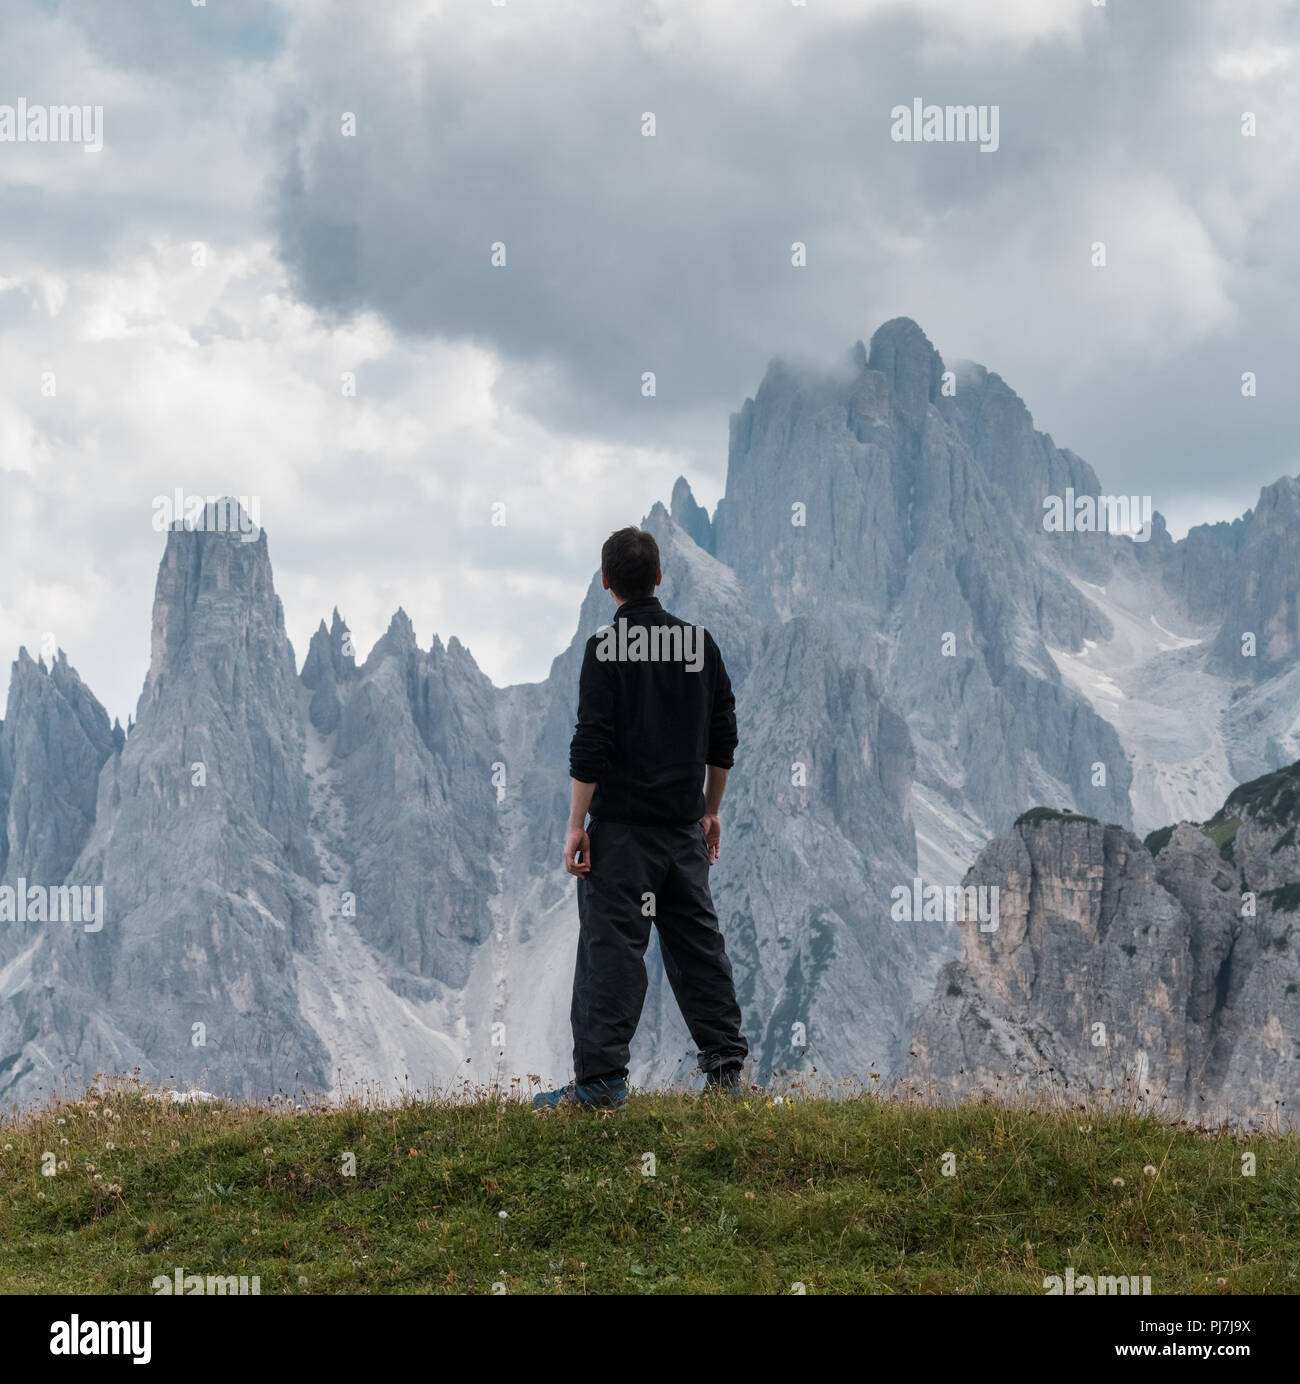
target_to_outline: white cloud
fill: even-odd
[[[162,247],[110,274],[73,274],[61,313],[0,337],[0,488],[10,541],[0,582],[0,646],[35,648],[49,629],[115,714],[132,708],[145,672],[150,588],[163,540],[153,529],[153,497],[172,493],[258,495],[290,631],[300,659],[315,623],[337,603],[364,649],[380,635],[398,604],[407,608],[426,643],[434,631],[470,644],[487,672],[502,682],[539,678],[567,639],[606,529],[638,519],[670,486],[681,460],[670,454],[554,434],[500,399],[501,361],[483,347],[439,341],[406,342],[370,314],[340,325],[293,300],[269,245],[214,250],[206,269],[191,268],[187,247]],[[28,360],[33,352],[57,365],[57,395],[43,399]],[[342,372],[357,373],[357,397],[342,395]],[[493,503],[505,503],[505,527],[490,524]],[[8,292],[41,292],[36,282],[8,284]]]
[[[1289,45],[1263,44],[1255,47],[1223,53],[1215,59],[1212,69],[1215,76],[1223,80],[1244,83],[1256,83],[1290,70],[1300,57],[1300,48]]]

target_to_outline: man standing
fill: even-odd
[[[612,534],[601,549],[602,584],[616,599],[615,624],[588,639],[580,678],[578,719],[570,750],[572,802],[564,854],[566,870],[577,877],[580,929],[571,1014],[574,1042],[574,1082],[533,1098],[538,1109],[569,1103],[602,1110],[626,1104],[629,1049],[648,987],[644,959],[652,921],[658,928],[666,975],[694,1040],[709,1089],[731,1093],[741,1091],[740,1068],[747,1054],[731,970],[710,895],[707,872],[720,852],[720,808],[737,741],[734,697],[720,653],[710,634],[667,613],[653,593],[662,580],[658,546],[652,534],[630,526]]]

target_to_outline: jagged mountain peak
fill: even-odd
[[[1197,531],[1198,547],[1209,549],[1198,568],[1187,568],[1186,579],[1193,584],[1203,575],[1208,562],[1218,610],[1226,612],[1213,648],[1219,669],[1243,680],[1260,683],[1296,661],[1300,644],[1300,477],[1284,476],[1261,489],[1259,500],[1240,527]],[[1229,566],[1222,561],[1228,551],[1237,559]]]
[[[706,551],[712,551],[712,527],[707,510],[696,502],[691,488],[684,476],[679,476],[674,485],[671,497],[670,512],[673,521],[688,534],[697,545]]]
[[[910,318],[900,317],[884,323],[872,336],[867,363],[868,369],[884,375],[889,382],[895,400],[904,416],[915,421],[921,419],[929,403],[937,400],[944,367],[942,358],[919,326]]]
[[[420,651],[413,623],[403,608],[399,607],[392,616],[388,628],[372,648],[364,664],[364,670],[368,672],[379,663],[388,658],[404,658]]]
[[[49,884],[60,884],[79,853],[94,819],[99,772],[115,747],[114,733],[105,711],[60,650],[49,671],[21,648],[12,673],[0,748],[0,778],[11,785],[0,801],[1,869]]]
[[[1262,524],[1292,524],[1300,520],[1300,476],[1284,476],[1263,487],[1253,513],[1256,520]],[[1247,511],[1248,517],[1253,511]]]
[[[48,704],[52,698],[67,706],[82,724],[87,734],[97,743],[103,742],[110,730],[107,714],[83,681],[63,650],[59,649],[47,669],[44,659],[32,659],[25,647],[20,647],[17,658],[12,665],[9,695],[10,718],[22,711],[24,704]]]
[[[315,693],[312,704],[311,719],[323,733],[328,734],[337,724],[338,705],[335,689],[339,684],[356,678],[360,671],[356,661],[348,627],[335,606],[330,627],[322,619],[312,637],[300,677],[303,685]]]
[[[926,361],[939,354],[924,331],[915,320],[905,316],[899,316],[883,322],[872,335],[868,355],[868,368],[877,369],[881,367],[870,364],[870,356],[883,352],[913,356]]]
[[[258,658],[292,659],[281,603],[274,589],[266,532],[258,528],[256,535],[229,526],[216,507],[207,511],[224,527],[202,528],[174,524],[169,528],[155,588],[150,668],[137,713],[137,721],[156,698],[166,680],[205,664],[211,668],[227,659],[239,647]]]
[[[192,516],[174,518],[167,526],[167,532],[187,531],[191,532],[224,533],[252,541],[261,533],[260,526],[238,498],[229,496],[210,498],[200,512],[196,506]]]

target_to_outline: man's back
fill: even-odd
[[[676,826],[700,821],[705,809],[703,785],[706,764],[730,770],[737,742],[733,692],[719,650],[708,632],[668,614],[654,596],[627,601],[618,609],[612,626],[588,639],[580,681],[578,721],[571,746],[570,769],[573,779],[598,784],[590,808],[592,818],[603,821]]]
[[[601,552],[601,582],[618,603],[613,624],[588,640],[580,678],[578,720],[570,747],[571,803],[564,849],[565,870],[577,877],[579,933],[571,1012],[574,1046],[574,1082],[533,1097],[539,1110],[571,1103],[606,1110],[626,1104],[630,1048],[646,993],[645,953],[652,925],[658,932],[665,973],[698,1049],[707,1085],[723,1094],[742,1090],[740,1071],[748,1053],[732,972],[709,889],[708,874],[721,849],[721,805],[737,742],[734,696],[720,654],[707,632],[666,613],[652,592],[662,581],[658,544],[651,533],[631,527],[612,533]]]

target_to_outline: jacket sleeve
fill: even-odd
[[[734,694],[721,654],[712,638],[708,635],[712,655],[716,662],[716,675],[706,764],[730,770],[734,763],[734,753],[738,743],[738,736]]]
[[[614,664],[596,657],[597,640],[593,637],[587,644],[579,681],[578,717],[570,747],[570,776],[581,783],[598,783],[608,766],[615,742],[614,734],[616,689]]]

